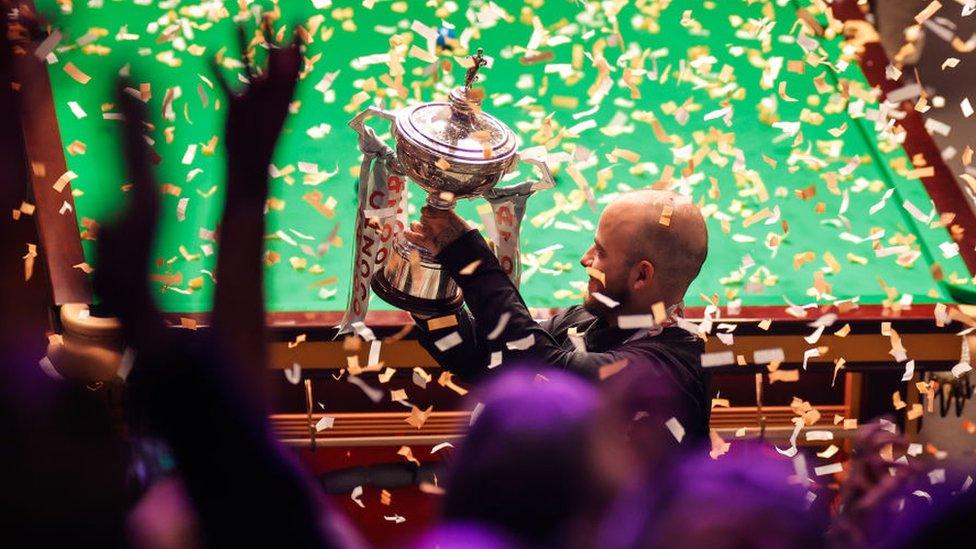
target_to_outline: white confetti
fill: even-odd
[[[348,376],[347,381],[355,385],[361,389],[372,402],[376,403],[382,400],[384,393],[382,390],[374,388],[370,386],[358,376]]]
[[[817,476],[822,476],[834,474],[839,473],[843,471],[843,463],[834,463],[830,464],[821,466],[815,468],[814,471]]]
[[[526,336],[522,338],[512,341],[506,342],[506,347],[511,350],[525,350],[533,346],[535,342],[535,335],[530,333]]]
[[[619,302],[599,292],[594,292],[590,295],[599,301],[604,305],[609,308],[614,308],[620,305]]]
[[[735,357],[733,351],[729,350],[729,351],[714,352],[708,353],[702,353],[701,358],[701,363],[702,367],[714,367],[726,365],[730,365],[735,363]]]
[[[189,144],[182,158],[181,162],[185,165],[190,165],[193,161],[195,157],[197,149],[197,144]]]
[[[685,435],[685,430],[679,421],[674,416],[665,422],[665,425],[674,437],[678,443],[682,442]]]
[[[753,352],[753,362],[756,364],[767,364],[777,362],[782,363],[785,359],[785,354],[783,348],[772,348],[770,349],[759,349]]]
[[[652,314],[632,314],[630,315],[619,315],[617,318],[618,328],[623,329],[653,328],[656,324]]]
[[[49,358],[50,357],[44,356],[38,363],[43,372],[47,375],[53,379],[60,380],[64,380],[64,377],[58,372]]]
[[[906,363],[905,367],[905,371],[900,381],[910,381],[914,375],[915,365],[915,360],[911,360]]]
[[[68,105],[73,114],[79,119],[83,119],[83,118],[87,117],[87,113],[85,111],[77,102],[73,101],[69,101]]]
[[[443,442],[436,445],[431,448],[430,453],[433,454],[438,452],[446,448],[454,448],[453,444],[449,442]]]
[[[444,352],[458,345],[463,341],[458,331],[454,331],[439,339],[434,342],[438,350]]]
[[[972,370],[972,367],[968,364],[964,362],[960,362],[954,366],[951,370],[952,375],[957,378],[963,374]]]
[[[497,324],[491,332],[487,336],[487,340],[494,340],[498,338],[504,330],[511,317],[511,313],[506,311],[501,314]]]
[[[293,363],[291,367],[284,370],[284,374],[288,382],[296,386],[301,380],[301,366],[297,363]]]
[[[365,508],[365,504],[363,503],[361,499],[363,492],[363,488],[360,484],[353,489],[351,494],[351,498],[356,504],[362,508]]]
[[[803,357],[803,361],[802,365],[804,370],[806,370],[809,359],[812,358],[821,357],[820,353],[819,348],[812,348],[804,351]]]

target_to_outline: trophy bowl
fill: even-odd
[[[450,102],[434,102],[417,105],[405,109],[397,113],[393,128],[397,157],[406,174],[435,198],[443,192],[451,193],[454,198],[471,198],[480,196],[495,186],[517,161],[517,145],[514,133],[506,126],[491,115],[475,112],[477,105],[467,98],[467,90],[459,88],[451,93]]]

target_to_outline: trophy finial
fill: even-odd
[[[480,68],[487,65],[487,60],[483,57],[483,48],[478,48],[475,55],[472,58],[473,64],[467,71],[465,78],[465,90],[468,90],[476,79],[477,74]]]

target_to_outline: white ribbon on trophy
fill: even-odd
[[[370,286],[372,276],[390,254],[393,241],[405,229],[407,204],[406,179],[392,149],[377,138],[372,128],[364,127],[358,142],[358,146],[363,155],[359,179],[356,226],[356,244],[347,309],[338,327],[338,336],[355,330],[355,324],[364,322],[372,293]]]

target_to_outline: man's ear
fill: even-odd
[[[633,266],[633,272],[633,290],[647,289],[653,281],[655,270],[653,264],[647,260],[642,260]]]

